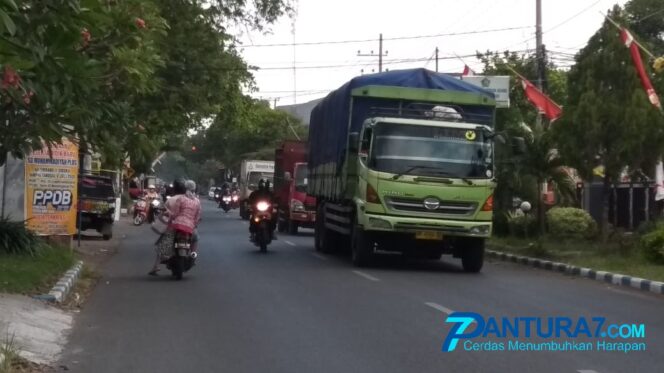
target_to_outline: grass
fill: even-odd
[[[489,242],[489,247],[498,250],[516,254],[561,262],[577,266],[591,268],[595,270],[607,271],[657,281],[664,281],[664,265],[659,265],[648,262],[644,257],[636,244],[636,240],[628,238],[619,243],[614,240],[607,244],[591,241],[558,240],[550,237],[529,240],[511,237],[493,237]]]
[[[13,366],[15,361],[18,359],[18,355],[19,351],[14,339],[14,336],[7,334],[6,339],[0,342],[0,373],[10,373],[14,372]]]
[[[33,294],[41,292],[47,292],[50,288],[75,262],[75,258],[74,253],[70,250],[65,248],[45,246],[36,256],[13,254],[0,254],[0,292],[29,294]]]

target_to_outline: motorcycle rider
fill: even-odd
[[[252,213],[249,220],[250,222],[249,226],[250,236],[252,240],[255,232],[255,225],[253,219],[253,212],[255,208],[256,203],[261,200],[267,200],[271,205],[274,209],[274,196],[270,188],[270,184],[269,180],[264,179],[260,179],[258,185],[258,189],[252,192],[248,198],[248,202],[250,210]],[[274,217],[270,219],[272,239],[276,240],[277,239],[275,231],[276,227],[276,220]]]
[[[160,197],[156,190],[156,188],[154,185],[150,184],[148,187],[148,191],[145,195],[145,199],[147,203],[148,207],[148,212],[147,210],[148,217],[148,221],[150,222],[154,221],[155,212],[154,208],[152,204],[152,201],[159,198]]]
[[[172,191],[174,195],[165,202],[165,206],[166,210],[164,214],[168,216],[167,231],[160,238],[160,242],[163,238],[166,242],[156,244],[156,259],[152,269],[148,274],[156,277],[164,253],[163,250],[172,250],[173,245],[172,241],[175,236],[172,232],[179,230],[194,235],[196,227],[201,218],[201,207],[200,202],[192,191],[196,188],[195,184],[192,180],[187,182],[183,179],[178,179],[173,182]]]

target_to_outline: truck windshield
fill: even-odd
[[[405,172],[412,175],[429,176],[440,176],[466,178],[483,178],[492,177],[493,149],[490,141],[485,141],[482,131],[445,127],[380,123],[375,126],[370,166],[377,171],[399,174]]]
[[[308,178],[308,168],[306,164],[298,164],[295,170],[295,185],[296,191],[301,192],[306,192],[307,188]]]
[[[271,173],[257,172],[250,172],[248,178],[248,188],[251,190],[255,190],[258,188],[258,184],[261,178],[268,180],[272,186],[273,180],[273,174]]]

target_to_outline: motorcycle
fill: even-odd
[[[190,270],[196,263],[199,254],[196,252],[192,234],[177,229],[173,232],[168,232],[168,222],[167,213],[160,214],[156,222],[161,224],[151,224],[152,230],[161,236],[156,243],[158,251],[160,252],[161,258],[160,263],[165,265],[171,272],[173,277],[177,280],[181,280],[184,273]],[[168,238],[173,234],[172,241]]]
[[[231,208],[231,203],[232,197],[229,195],[223,195],[220,200],[219,204],[219,208],[221,208],[225,211],[223,212],[228,212]]]
[[[161,213],[164,208],[161,202],[158,198],[154,198],[150,203],[149,209],[147,215],[147,219],[148,223],[153,223],[155,220]]]
[[[231,207],[232,209],[236,209],[239,208],[239,195],[237,191],[233,191],[231,197]]]
[[[133,225],[139,226],[143,224],[147,218],[148,212],[147,213],[148,208],[148,204],[145,199],[141,198],[134,202],[133,211]]]
[[[197,253],[192,248],[192,235],[181,231],[176,231],[175,235],[173,251],[170,257],[162,259],[161,263],[166,265],[169,270],[171,270],[173,276],[177,280],[181,280],[183,277],[183,273],[189,271],[195,264]]]
[[[250,224],[252,225],[252,240],[255,245],[260,248],[261,252],[267,252],[267,247],[271,242],[273,238],[272,222],[273,212],[273,207],[271,203],[264,200],[260,200],[255,204]]]

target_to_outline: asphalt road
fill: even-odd
[[[202,225],[199,264],[178,283],[165,273],[156,279],[146,275],[153,261],[152,243],[157,236],[146,226],[130,228],[119,252],[102,270],[103,278],[78,318],[61,363],[73,372],[494,372],[661,372],[664,366],[664,297],[503,262],[488,262],[480,275],[462,273],[459,261],[445,256],[441,262],[404,262],[394,257],[384,257],[372,268],[357,270],[345,256],[320,255],[314,251],[312,231],[296,236],[281,235],[263,255],[248,241],[247,223],[240,220],[236,212],[225,214],[206,201]],[[451,326],[444,320],[450,311],[467,311],[489,316],[605,316],[609,322],[646,324],[646,352],[526,352],[518,351],[466,352],[460,346],[452,353],[441,353],[441,345]]]

